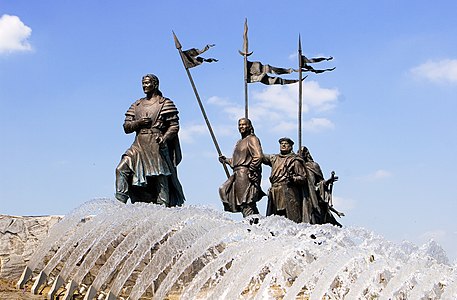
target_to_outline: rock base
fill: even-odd
[[[63,218],[59,216],[40,216],[36,217],[28,216],[21,217],[0,215],[0,279],[7,281],[17,280],[20,276],[31,256],[41,242],[47,235],[50,228]]]

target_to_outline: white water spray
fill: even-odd
[[[407,243],[397,245],[361,228],[339,228],[329,225],[297,224],[278,216],[261,218],[259,224],[251,225],[247,221],[235,222],[225,214],[201,207],[166,208],[161,206],[144,204],[126,205],[107,199],[88,202],[72,212],[52,228],[49,236],[34,254],[17,287],[31,287],[33,294],[49,287],[48,299],[64,295],[63,299],[71,299],[74,295],[86,299],[163,299],[172,295],[186,299],[294,299],[298,297],[316,299],[457,299],[457,276],[456,265],[451,265],[441,247],[433,242],[420,247]],[[34,283],[28,279],[37,274]]]

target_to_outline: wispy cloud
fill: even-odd
[[[272,86],[268,86],[262,90],[253,92],[250,103],[249,112],[250,119],[255,123],[255,127],[263,127],[270,128],[272,132],[277,132],[288,133],[297,129],[298,107],[298,84],[291,84],[282,86],[276,85]],[[316,115],[336,108],[339,92],[337,89],[328,89],[320,87],[318,83],[314,81],[303,82],[303,103],[302,110],[304,114],[303,131],[317,132],[324,130],[333,129],[334,125],[330,120]],[[212,97],[208,99],[208,104],[219,106],[228,116],[232,120],[236,120],[244,115],[244,108],[242,104],[236,104],[228,99],[217,97]],[[308,114],[308,120],[305,119]]]
[[[193,143],[198,140],[201,136],[209,136],[209,131],[205,123],[201,123],[199,124],[185,124],[182,126],[180,126],[179,137],[182,142],[187,143]],[[227,125],[223,125],[219,124],[216,126],[212,126],[213,131],[217,137],[221,137],[232,136],[233,132],[233,124]]]
[[[244,114],[244,108],[241,104],[236,104],[228,99],[219,97],[217,96],[213,96],[208,99],[207,103],[212,105],[219,106],[222,110],[224,112],[228,115],[229,119],[237,121],[241,116],[245,115]]]
[[[298,103],[298,84],[291,84],[282,86],[278,85],[268,86],[263,91],[253,93],[253,97],[256,102],[254,103],[255,107],[260,107],[270,109],[278,110],[282,113],[285,113],[289,116],[296,116]],[[320,87],[316,81],[304,81],[302,86],[303,102],[303,112],[307,113],[313,110],[319,112],[330,110],[336,106],[339,93],[338,89],[328,89]]]
[[[457,59],[445,59],[438,61],[429,61],[411,69],[411,74],[418,78],[423,78],[429,80],[433,82],[442,83],[448,83],[457,84]]]
[[[180,140],[184,142],[190,143],[194,142],[196,137],[203,135],[207,130],[206,126],[202,124],[197,124],[189,125],[189,124],[185,126],[181,126],[179,133]]]
[[[392,176],[392,173],[389,171],[383,169],[379,169],[370,174],[363,176],[360,179],[367,181],[375,181],[382,180],[388,178]]]
[[[303,126],[303,130],[305,131],[312,132],[320,132],[328,129],[332,129],[335,127],[334,123],[329,120],[330,119],[322,118],[312,118],[304,122]]]
[[[352,199],[333,196],[332,201],[333,199],[333,205],[335,209],[346,214],[350,211],[353,210],[356,205],[354,200]]]
[[[5,53],[10,53],[20,51],[31,51],[32,48],[28,40],[31,35],[32,30],[21,21],[19,17],[5,14],[0,17],[0,54]]]

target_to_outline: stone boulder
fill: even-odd
[[[59,216],[14,216],[0,215],[0,278],[8,280],[17,280],[20,276],[31,256],[37,248],[42,240],[46,237],[50,228],[63,218]]]

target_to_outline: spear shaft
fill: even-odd
[[[247,57],[251,55],[252,53],[253,52],[248,52],[248,38],[247,33],[248,35],[248,30],[247,19],[245,19],[244,29],[243,40],[243,51],[239,51],[239,52],[244,58],[244,83],[245,103],[245,118],[248,118],[248,68],[247,70],[248,62]]]
[[[301,149],[302,145],[302,66],[302,55],[301,42],[301,38],[299,34],[298,56],[299,64],[299,90],[298,97],[299,95],[298,104],[298,149]]]
[[[197,90],[191,74],[185,60],[183,50],[182,52],[182,47],[174,32],[173,32],[176,48],[178,49],[179,53],[187,74],[195,95],[199,106],[206,124],[216,149],[219,156],[222,156],[222,153],[214,133],[211,125],[208,118],[201,100]],[[225,163],[223,164],[222,164],[227,177],[228,179],[230,176],[229,172]]]
[[[247,70],[247,56],[248,55],[244,54],[244,85],[245,103],[245,118],[248,119],[248,84],[247,79],[248,81],[247,75],[248,77]]]

